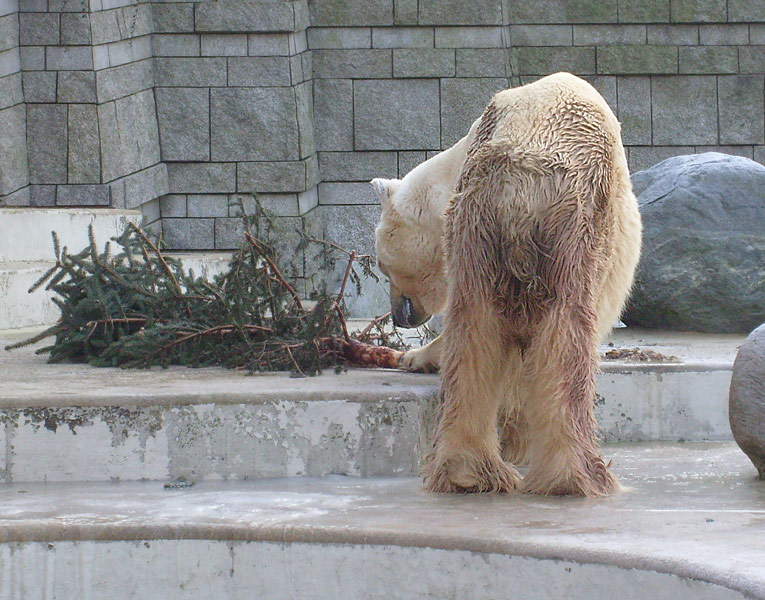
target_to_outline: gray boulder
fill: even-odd
[[[740,349],[735,360],[730,388],[729,405],[729,416],[731,428],[734,438],[740,447],[749,457],[757,469],[761,479],[765,479],[765,323],[752,332]]]
[[[644,229],[642,254],[634,289],[623,320],[629,325],[679,330],[725,333],[746,333],[765,320],[765,167],[746,158],[716,153],[673,157],[632,176],[633,184],[640,206]]]

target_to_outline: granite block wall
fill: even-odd
[[[13,204],[42,207],[65,206],[94,206],[132,208],[145,205],[148,215],[161,194],[167,193],[167,170],[160,160],[159,141],[154,97],[151,40],[152,29],[151,4],[136,0],[19,0],[15,17],[21,86],[21,105],[25,120],[26,186]]]
[[[236,244],[238,202],[257,192],[264,204],[286,222],[368,250],[379,208],[368,180],[375,176],[398,177],[462,137],[494,92],[564,69],[588,79],[603,94],[621,120],[631,169],[640,170],[672,155],[715,149],[765,162],[765,7],[762,0],[354,0],[0,0],[0,202],[7,205],[140,207],[171,247],[181,249],[226,249]]]
[[[423,160],[462,137],[495,91],[516,86],[563,69],[586,78],[600,91],[620,119],[631,170],[641,170],[673,155],[713,150],[742,155],[765,164],[765,4],[757,0],[607,0],[586,3],[563,0],[488,0],[474,3],[457,0],[371,0],[349,3],[338,0],[310,0],[309,48],[313,54],[315,130],[320,171],[319,206],[310,214],[327,236],[338,241],[350,240],[370,252],[379,211],[376,197],[367,182],[371,177],[402,177]],[[384,291],[368,289],[363,304],[354,307],[360,315],[384,312]]]
[[[493,93],[563,69],[586,78],[602,93],[621,121],[631,170],[641,170],[673,155],[714,150],[737,154],[765,163],[765,4],[754,0],[607,0],[596,2],[497,0],[463,2],[456,0],[368,0],[351,4],[337,0],[311,0],[308,42],[313,54],[316,139],[320,169],[319,211],[337,210],[339,205],[353,205],[374,214],[376,202],[373,191],[363,183],[371,176],[400,177],[426,157],[449,146],[464,134]]]

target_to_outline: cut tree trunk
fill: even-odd
[[[363,343],[353,339],[348,342],[344,342],[343,352],[346,359],[354,365],[364,367],[378,367],[394,369],[398,367],[399,362],[404,352],[396,350],[386,347]]]

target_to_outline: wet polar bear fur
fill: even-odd
[[[399,325],[414,326],[445,309],[444,332],[434,343],[406,354],[402,365],[411,371],[440,368],[442,380],[440,414],[433,450],[424,467],[424,487],[435,492],[509,492],[515,490],[546,495],[602,496],[619,488],[600,455],[593,413],[598,344],[619,316],[631,286],[640,250],[641,222],[620,137],[620,126],[607,104],[592,86],[571,74],[559,73],[495,95],[483,114],[459,143],[415,168],[401,180],[373,180],[382,203],[382,217],[375,234],[379,267],[390,279],[392,312]],[[513,464],[529,465],[523,480]]]

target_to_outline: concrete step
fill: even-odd
[[[66,247],[71,251],[77,251],[89,245],[88,229],[92,224],[95,237],[99,244],[104,244],[111,238],[121,234],[129,222],[140,223],[141,213],[137,211],[102,209],[54,209],[0,208],[0,330],[51,324],[58,319],[58,310],[51,300],[53,294],[43,289],[28,295],[28,288],[55,263],[51,232],[56,231],[62,247]]]
[[[206,252],[168,252],[164,255],[181,261],[183,267],[186,272],[193,271],[194,276],[199,277],[203,277],[209,280],[213,279],[214,277],[227,271],[232,256],[231,252],[217,252],[210,251]]]
[[[604,499],[545,498],[519,495],[436,495],[423,492],[418,478],[360,479],[339,477],[200,483],[192,487],[165,489],[162,482],[87,484],[2,484],[0,490],[0,598],[16,600],[36,598],[194,598],[327,599],[447,598],[545,600],[549,599],[628,600],[724,600],[765,598],[765,527],[762,482],[755,481],[755,469],[733,443],[675,444],[639,443],[608,448],[625,491]]]
[[[56,232],[62,246],[68,247],[70,251],[80,250],[88,245],[88,226],[93,225],[96,240],[100,243],[104,243],[112,237],[122,234],[128,222],[140,223],[142,217],[139,211],[104,209],[41,209],[19,208],[0,208],[0,263],[24,261],[43,262],[50,262],[54,261],[51,231]]]
[[[41,326],[53,324],[60,316],[59,308],[52,302],[53,293],[44,289],[44,285],[29,295],[29,288],[53,266],[54,262],[0,262],[0,326],[0,330]],[[231,253],[210,252],[208,253],[167,253],[166,256],[176,258],[181,261],[186,270],[193,270],[195,275],[211,279],[215,276],[226,271],[231,257]]]
[[[0,329],[32,327],[53,323],[60,317],[59,309],[52,301],[53,294],[42,288],[31,295],[27,292],[33,284],[53,266],[53,262],[0,262],[0,325]]]
[[[51,231],[56,231],[62,247],[66,246],[71,251],[78,251],[88,245],[88,226],[93,225],[95,238],[100,245],[121,234],[129,222],[140,223],[141,214],[137,211],[88,209],[0,209],[0,330],[48,325],[53,323],[59,318],[59,311],[51,299],[53,294],[42,288],[28,295],[29,287],[54,264]],[[180,259],[187,269],[192,269],[196,275],[211,278],[226,270],[231,254],[224,252],[208,252],[204,253],[168,253],[168,255]]]
[[[0,481],[38,481],[172,479],[179,477],[196,480],[342,474],[358,476],[411,476],[417,474],[434,425],[438,377],[383,370],[357,370],[297,380],[286,374],[251,375],[217,368],[199,369],[174,368],[143,371],[92,368],[85,365],[51,365],[29,348],[0,354],[0,446],[7,449],[0,457]],[[681,357],[678,364],[651,364],[603,363],[599,377],[596,413],[606,441],[676,441],[731,440],[726,408],[734,353],[741,336],[646,335],[616,331],[613,343],[620,348],[638,344]],[[0,333],[1,347],[34,331]]]

